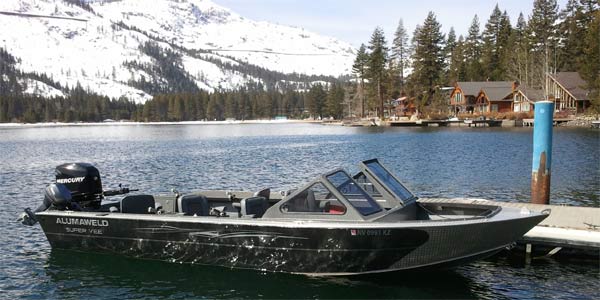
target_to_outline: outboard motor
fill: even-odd
[[[20,216],[18,220],[22,222],[25,225],[31,226],[38,222],[36,216],[35,218],[35,213],[45,211],[51,207],[54,207],[60,210],[65,210],[69,209],[78,208],[77,204],[73,204],[71,193],[65,185],[61,184],[55,184],[53,183],[46,187],[44,194],[44,199],[42,204],[32,212],[30,208],[26,208]]]
[[[68,163],[57,166],[55,170],[56,176],[56,183],[63,185],[70,191],[73,203],[74,201],[83,209],[88,208],[95,209],[99,208],[103,197],[103,192],[100,174],[97,168],[88,163]]]
[[[102,200],[105,196],[110,196],[126,194],[132,191],[139,191],[136,189],[132,189],[119,185],[118,189],[103,191],[100,174],[97,168],[88,163],[68,163],[57,166],[55,170],[56,182],[48,186],[45,190],[44,201],[33,213],[30,208],[26,208],[20,216],[18,220],[27,225],[34,225],[37,221],[35,213],[44,211],[53,208],[59,210],[73,210],[94,211],[100,209]]]
[[[51,184],[46,187],[44,197],[43,206],[45,207],[44,211],[52,205],[61,210],[64,210],[70,208],[72,204],[72,198],[71,193],[65,185],[61,184]]]

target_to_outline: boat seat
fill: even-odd
[[[315,212],[320,211],[320,209],[315,199],[314,191],[313,191],[309,189],[307,192],[306,201],[306,208],[308,212]]]
[[[265,188],[259,191],[255,192],[253,196],[256,197],[264,197],[268,202],[270,198],[270,188]]]
[[[396,215],[398,216],[398,220],[417,220],[418,206],[416,201],[412,201],[404,206]]]
[[[314,192],[310,189],[303,191],[289,200],[289,204],[284,204],[286,210],[290,212],[316,212],[321,211],[317,202],[315,198]]]
[[[208,201],[206,197],[202,195],[183,195],[178,197],[177,202],[177,208],[179,213],[183,213],[184,215],[188,215],[193,216],[191,215],[202,216],[208,216],[210,211],[209,210],[209,206]]]
[[[120,211],[123,213],[129,213],[144,214],[153,213],[155,210],[155,201],[153,195],[131,195],[123,198],[120,203]]]
[[[240,201],[240,216],[243,217],[258,218],[262,217],[265,212],[269,207],[269,203],[267,199],[263,197],[248,197],[250,198],[245,198]]]

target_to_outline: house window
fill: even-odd
[[[462,102],[462,94],[460,93],[456,93],[455,96],[455,103],[459,103]]]
[[[522,103],[522,111],[526,111],[526,112],[530,111],[530,104],[526,102]]]
[[[492,104],[491,107],[491,111],[494,112],[498,112],[498,104]]]

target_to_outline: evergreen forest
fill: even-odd
[[[430,12],[424,21],[409,35],[401,18],[389,44],[382,28],[376,27],[369,40],[360,46],[352,67],[352,75],[340,78],[280,73],[241,63],[235,65],[214,61],[226,69],[244,68],[244,72],[261,78],[262,82],[255,82],[237,90],[218,90],[211,92],[200,90],[181,66],[180,55],[151,42],[141,45],[139,50],[153,59],[153,63],[129,61],[123,66],[152,76],[126,82],[154,97],[141,105],[125,98],[113,99],[92,92],[81,86],[63,86],[44,74],[20,72],[16,67],[20,60],[0,47],[0,122],[99,122],[107,119],[141,121],[164,121],[273,119],[279,116],[290,118],[330,118],[341,119],[348,116],[382,115],[385,106],[390,100],[405,96],[415,100],[418,109],[444,111],[447,96],[441,90],[459,81],[517,81],[531,88],[543,89],[546,73],[559,72],[578,72],[586,82],[593,110],[600,112],[600,3],[596,0],[568,0],[567,5],[560,10],[556,0],[534,0],[533,9],[526,18],[522,12],[516,20],[511,20],[498,4],[488,16],[473,15],[467,34],[457,34],[453,28],[443,32],[434,12]],[[27,82],[41,82],[62,92],[66,96],[46,97],[34,96],[27,92]],[[127,25],[115,23],[115,29]],[[199,56],[205,53],[193,53]]]
[[[377,27],[366,45],[361,45],[353,66],[353,72],[357,80],[358,94],[365,111],[378,110],[380,115],[386,99],[395,99],[400,96],[407,96],[416,100],[417,109],[443,111],[448,96],[442,92],[442,87],[453,86],[456,81],[515,81],[535,89],[544,89],[546,74],[558,72],[578,72],[586,83],[593,110],[600,112],[600,3],[596,0],[570,0],[560,11],[556,0],[534,0],[533,9],[527,19],[522,12],[514,24],[506,12],[497,5],[485,20],[474,14],[467,35],[457,35],[452,27],[447,33],[443,32],[434,12],[430,12],[422,24],[418,25],[410,37],[401,18],[389,47],[382,29]]]

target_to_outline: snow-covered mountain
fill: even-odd
[[[190,79],[200,89],[211,91],[217,89],[235,89],[250,82],[259,83],[265,80],[259,68],[288,74],[292,73],[333,76],[349,74],[356,50],[349,44],[332,38],[322,36],[299,28],[249,20],[208,0],[154,0],[88,1],[89,7],[72,4],[73,0],[1,0],[0,12],[15,12],[21,15],[0,15],[0,46],[18,59],[17,68],[24,72],[44,74],[63,86],[73,87],[78,84],[95,92],[114,98],[125,97],[142,102],[150,98],[148,89],[143,89],[143,83],[148,82],[167,84],[164,74],[155,70],[159,69],[157,59],[169,52],[178,56],[176,71]],[[60,91],[41,82],[23,79],[27,92],[51,96],[60,95]],[[141,50],[149,42],[163,50],[159,54]],[[38,15],[51,16],[57,18],[37,17]]]

